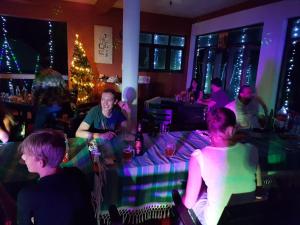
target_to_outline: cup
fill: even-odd
[[[126,161],[131,161],[131,158],[132,160],[134,154],[134,150],[132,146],[129,146],[123,149],[123,159]]]
[[[165,155],[168,157],[172,157],[175,153],[176,148],[176,144],[172,142],[168,142],[165,147]]]

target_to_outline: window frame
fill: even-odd
[[[139,48],[143,47],[148,48],[149,48],[149,65],[148,69],[140,68],[140,64],[139,67],[139,72],[151,72],[172,73],[183,73],[185,65],[185,52],[186,44],[187,40],[185,35],[172,34],[168,34],[156,32],[147,32],[141,31],[140,33],[146,34],[150,34],[152,35],[152,39],[151,44],[149,43],[139,43]],[[154,50],[155,48],[166,49],[166,54],[165,69],[154,69]],[[182,50],[181,66],[181,70],[174,70],[170,69],[171,61],[171,50]],[[157,35],[164,35],[168,36],[168,45],[156,44],[154,44],[154,36]],[[183,47],[179,46],[172,46],[171,43],[171,37],[183,37],[184,39],[184,45]]]

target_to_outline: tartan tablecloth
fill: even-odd
[[[188,171],[188,163],[191,153],[196,149],[200,149],[210,144],[209,139],[204,132],[195,131],[165,133],[154,137],[144,134],[145,153],[142,156],[134,157],[131,162],[122,162],[122,149],[129,144],[118,137],[110,141],[99,141],[98,145],[100,149],[105,157],[115,157],[116,163],[106,168],[106,181],[102,189],[103,199],[101,207],[101,220],[108,224],[109,218],[107,210],[110,204],[115,204],[126,221],[132,223],[138,223],[148,219],[169,217],[172,201],[171,193],[173,189],[177,189],[182,193],[185,188]],[[300,148],[299,141],[292,145],[290,141],[282,140],[275,135],[265,134],[254,134],[247,137],[247,141],[252,143],[258,147],[260,159],[265,159],[265,165],[262,170],[268,170],[268,166],[272,165],[282,165],[276,168],[295,166],[299,169],[299,159],[296,164],[286,163],[291,159],[294,161],[299,158]],[[0,180],[3,184],[8,183],[24,182],[36,179],[36,175],[28,173],[26,166],[18,163],[20,156],[17,152],[18,143],[12,143],[0,144]],[[70,148],[69,155],[70,160],[61,166],[75,166],[79,168],[87,174],[92,174],[92,165],[86,141],[87,140],[79,138],[69,139]],[[165,152],[165,147],[168,142],[174,142],[176,145],[176,151],[174,156],[170,157],[166,157]]]

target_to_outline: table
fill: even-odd
[[[116,165],[107,166],[106,175],[106,183],[103,189],[103,193],[104,199],[101,208],[101,218],[104,223],[108,223],[109,219],[109,215],[107,209],[110,204],[115,204],[118,208],[124,220],[132,224],[141,222],[148,219],[161,218],[167,217],[171,214],[172,200],[171,193],[172,189],[178,189],[180,193],[183,193],[187,179],[188,169],[188,161],[194,149],[206,147],[209,143],[209,138],[200,131],[178,131],[156,136],[144,135],[146,150],[143,156],[135,157],[131,162],[125,163],[121,163],[121,151],[127,144],[119,138],[115,138],[112,142],[99,142],[100,148],[106,157],[116,156],[117,161]],[[263,171],[275,170],[279,171],[288,170],[300,170],[300,142],[297,140],[294,141],[281,139],[276,134],[268,133],[264,134],[250,133],[245,140],[252,143],[257,146],[260,159],[263,163],[262,167]],[[16,150],[19,143],[8,143],[0,146],[0,180],[5,184],[20,182],[25,182],[36,179],[37,177],[28,173],[24,165],[19,165],[18,162],[19,157]],[[62,166],[77,166],[87,174],[91,174],[92,166],[85,139],[75,138],[69,140],[70,146],[70,160]],[[176,154],[170,158],[166,157],[164,153],[164,146],[168,140],[176,140]]]

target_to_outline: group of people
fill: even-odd
[[[210,107],[207,119],[208,128],[211,139],[211,145],[193,152],[189,164],[188,180],[183,202],[187,207],[193,209],[202,224],[216,225],[232,193],[253,192],[257,186],[261,186],[261,177],[257,151],[253,146],[234,142],[233,137],[239,122],[239,126],[250,126],[246,122],[253,124],[257,122],[252,116],[258,112],[258,105],[262,104],[252,93],[252,89],[247,86],[243,86],[235,103],[228,106],[229,99],[222,89],[222,82],[215,78],[212,82],[212,94],[210,100],[203,102]],[[18,208],[18,224],[44,224],[96,224],[93,212],[89,187],[83,174],[77,168],[59,168],[66,151],[65,137],[61,132],[53,130],[40,130],[32,133],[22,142],[19,148],[23,159],[29,172],[38,174],[40,178],[36,183],[21,190],[18,196],[17,204]],[[91,108],[77,130],[76,136],[89,139],[98,138],[109,140],[113,138],[123,129],[128,129],[130,118],[130,107],[125,103],[117,100],[115,90],[107,89],[102,92],[100,104]],[[206,192],[201,191],[204,184],[208,187]],[[251,113],[240,113],[246,111]],[[2,116],[3,122],[6,118]],[[9,130],[5,127],[4,131]],[[230,107],[236,111],[229,109]]]
[[[227,94],[223,89],[223,85],[220,78],[213,78],[211,81],[211,93],[209,98],[204,98],[203,90],[201,92],[197,79],[193,78],[190,86],[187,90],[188,95],[193,95],[197,99],[197,103],[207,106],[209,110],[216,109],[221,107],[225,107],[230,109],[234,112],[236,116],[237,122],[239,128],[244,129],[262,128],[266,125],[262,121],[261,123],[259,115],[260,111],[260,106],[264,112],[264,118],[267,119],[268,115],[268,111],[266,105],[263,101],[259,96],[255,95],[253,88],[247,85],[240,86],[238,97],[234,100],[232,102]]]

